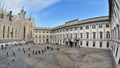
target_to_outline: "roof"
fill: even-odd
[[[103,16],[99,17],[96,17],[82,20],[78,20],[78,19],[66,22],[69,24],[66,24],[65,22],[65,24],[58,26],[52,29],[56,29],[65,27],[77,25],[81,24],[85,24],[97,22],[104,21],[108,21],[109,19],[109,17],[107,16]],[[68,23],[69,22],[71,23]]]

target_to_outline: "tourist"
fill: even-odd
[[[7,56],[9,56],[7,51],[6,55],[7,53]]]
[[[13,52],[13,56],[15,56],[15,52]]]
[[[20,51],[20,48],[18,48],[18,51]]]
[[[29,53],[28,52],[28,57],[31,57]]]
[[[30,51],[30,48],[27,49]]]

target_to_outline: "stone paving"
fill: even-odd
[[[1,50],[0,51],[0,68],[114,68],[114,66],[112,54],[110,50],[101,49],[87,48],[70,48],[66,46],[61,45],[45,44],[39,44],[41,45],[35,44],[27,44],[29,45],[24,45],[20,46],[19,44],[19,46],[7,47],[7,49]],[[13,53],[13,52],[15,52],[15,57]],[[49,47],[49,49],[46,48]],[[7,55],[8,52],[8,57]]]

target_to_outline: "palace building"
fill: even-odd
[[[54,43],[63,44],[64,46],[65,42],[65,39],[70,38],[75,38],[79,40],[77,43],[79,45],[84,47],[88,47],[103,48],[107,48],[111,47],[109,45],[110,39],[111,41],[111,36],[110,25],[109,21],[108,16],[102,16],[104,17],[100,17],[92,18],[84,20],[80,20],[76,19],[71,21],[66,22],[65,24],[54,28],[37,28],[33,29],[35,30],[34,42],[37,43]]]
[[[17,14],[19,15],[14,15],[13,16],[12,11],[8,12],[3,9],[4,8],[0,8],[0,42],[3,43],[15,42],[16,40],[16,42],[19,41],[24,41],[22,40],[27,41],[32,41],[33,39],[34,33],[33,29],[34,31],[34,20],[31,18],[27,18],[25,17],[26,11],[25,13],[24,8],[22,9],[20,13]]]

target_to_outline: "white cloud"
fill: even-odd
[[[20,12],[21,8],[24,6],[27,12],[28,10],[29,13],[33,13],[33,14],[41,10],[54,4],[60,1],[61,0],[0,0],[0,3],[5,6],[6,6],[8,11],[13,10],[11,11],[15,12],[15,14],[19,12]]]

